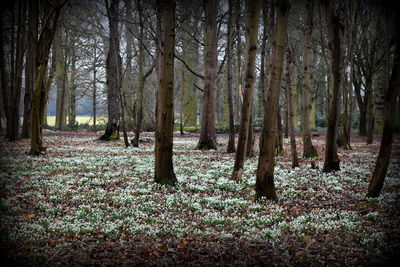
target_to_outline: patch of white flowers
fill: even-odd
[[[37,158],[24,155],[22,151],[14,158],[0,158],[1,162],[6,162],[21,182],[19,188],[25,191],[21,198],[28,200],[34,208],[29,219],[17,221],[11,234],[18,237],[41,238],[50,236],[102,234],[106,236],[112,236],[124,233],[128,235],[142,234],[150,236],[157,236],[169,233],[177,236],[192,235],[208,236],[213,235],[228,239],[235,238],[250,240],[272,239],[277,240],[283,231],[302,232],[311,231],[352,231],[358,229],[361,219],[378,217],[378,213],[370,213],[363,217],[354,212],[331,209],[321,209],[289,219],[284,216],[284,209],[278,204],[266,201],[254,202],[253,198],[257,163],[256,159],[247,160],[241,184],[230,180],[233,164],[233,156],[219,153],[200,153],[193,150],[197,142],[196,138],[178,139],[174,142],[174,165],[179,184],[174,188],[164,187],[153,183],[154,167],[154,155],[150,152],[154,150],[152,144],[145,144],[138,148],[124,148],[102,143],[100,145],[87,138],[77,138],[67,141],[76,145],[51,146],[46,156]],[[279,197],[283,202],[308,196],[312,200],[316,195],[339,194],[347,190],[344,186],[364,182],[365,173],[371,172],[371,155],[367,153],[355,152],[351,155],[357,157],[361,163],[355,166],[343,162],[341,171],[327,174],[321,172],[322,165],[318,164],[319,169],[313,169],[308,166],[292,169],[275,168],[276,187],[280,190]],[[376,201],[388,205],[398,200],[398,193],[385,192]],[[2,201],[2,206],[11,206],[15,200],[11,194],[10,198]],[[391,176],[387,181],[392,184],[400,184],[398,177]],[[49,142],[64,142],[58,137],[47,137]],[[376,236],[364,242],[372,242]],[[3,179],[6,174],[0,173]]]

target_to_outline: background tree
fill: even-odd
[[[310,96],[311,84],[310,79],[311,65],[312,43],[313,22],[314,16],[313,17],[314,1],[312,0],[307,0],[306,2],[307,18],[306,22],[303,49],[303,70],[302,93],[302,128],[303,150],[303,157],[314,157],[318,156],[317,150],[313,145],[311,140],[310,127],[310,109],[311,111]]]
[[[175,4],[174,0],[157,0],[157,10],[160,20],[161,31],[158,37],[159,45],[158,67],[159,75],[159,80],[157,104],[155,143],[155,182],[162,184],[174,185],[177,181],[173,168],[172,152],[173,148],[173,101],[174,79],[174,60],[175,38]]]
[[[395,116],[394,116],[396,107],[397,97],[399,93],[400,83],[400,39],[398,34],[400,31],[400,17],[398,13],[396,13],[395,26],[393,31],[392,38],[395,48],[394,56],[391,75],[389,86],[385,100],[385,115],[384,128],[379,153],[373,173],[371,181],[369,185],[367,195],[370,197],[378,197],[382,189],[389,164],[393,141],[394,126],[395,120]]]
[[[337,148],[336,141],[338,129],[338,124],[340,100],[340,96],[343,84],[342,79],[344,54],[343,56],[342,40],[344,32],[344,29],[340,19],[340,15],[336,9],[335,10],[331,1],[325,1],[323,5],[325,12],[326,19],[328,30],[328,36],[329,42],[328,46],[331,53],[332,82],[332,99],[330,103],[325,150],[325,159],[323,171],[326,172],[335,171],[340,169],[339,165],[340,161],[337,154]]]
[[[291,78],[293,67],[293,59],[291,49],[288,47],[286,50],[286,72],[285,74],[287,95],[288,109],[288,120],[289,132],[290,142],[292,161],[292,168],[299,167],[299,162],[297,152],[295,134],[293,107],[293,103],[292,84]]]
[[[27,46],[26,54],[25,73],[25,87],[24,104],[23,123],[21,136],[24,138],[29,138],[31,129],[31,113],[32,99],[37,73],[37,68],[36,70],[37,62],[37,42],[39,17],[39,13],[38,6],[34,0],[27,2],[28,7],[27,10],[28,21],[27,30],[27,43],[29,43],[29,46]]]
[[[215,96],[217,77],[217,20],[216,22],[217,14],[217,4],[216,0],[204,0],[205,20],[205,39],[204,72],[204,82],[203,105],[201,124],[200,138],[197,147],[202,150],[217,149],[217,146],[215,130]]]
[[[20,117],[19,113],[21,94],[22,80],[23,62],[26,46],[26,1],[15,1],[8,4],[5,9],[1,8],[0,48],[0,63],[1,85],[4,111],[5,111],[7,129],[6,136],[10,141],[14,141],[18,139],[19,135]]]
[[[278,3],[276,9],[276,24],[273,36],[273,38],[271,69],[268,81],[268,93],[266,103],[266,108],[264,114],[264,125],[260,142],[260,152],[257,170],[256,187],[255,186],[256,195],[256,199],[263,197],[269,199],[276,200],[277,198],[274,182],[275,149],[277,117],[279,95],[281,84],[281,80],[287,35],[288,12],[290,7],[288,2],[284,0]]]
[[[57,90],[56,111],[56,120],[55,122],[57,129],[62,130],[66,123],[66,119],[67,115],[66,113],[67,97],[66,74],[67,76],[67,58],[65,46],[66,40],[64,37],[64,33],[63,25],[60,23],[54,39],[53,50],[54,55],[53,59],[56,65],[55,76]]]
[[[227,149],[227,153],[231,153],[235,152],[235,128],[234,121],[233,98],[233,77],[232,68],[233,64],[232,60],[233,52],[232,54],[233,38],[233,0],[228,0],[228,22],[227,29],[228,27],[227,38],[227,69],[227,97],[229,113],[229,137]]]
[[[110,6],[106,0],[107,13],[109,21],[109,27],[110,31],[109,40],[109,53],[108,51],[106,66],[107,76],[108,120],[107,127],[104,134],[99,138],[102,140],[112,140],[119,139],[119,135],[121,112],[120,96],[121,74],[121,61],[119,43],[119,32],[118,28],[119,20],[119,0],[111,0]]]
[[[31,148],[30,153],[32,155],[38,155],[45,150],[42,139],[42,129],[49,87],[46,83],[47,65],[48,65],[49,55],[55,33],[57,29],[57,25],[62,8],[67,2],[55,1],[56,2],[48,1],[43,1],[41,4],[42,17],[41,15],[42,27],[38,40],[37,68],[38,72],[32,102]],[[52,72],[50,72],[50,77],[47,78],[47,82],[52,80]],[[35,5],[39,5],[39,3],[35,1]]]
[[[257,48],[257,43],[258,27],[259,15],[261,7],[261,1],[246,1],[245,14],[245,30],[247,38],[246,46],[245,81],[245,87],[244,91],[240,126],[238,143],[235,158],[235,163],[233,173],[231,179],[240,183],[243,170],[244,161],[248,142],[252,142],[248,139],[252,138],[249,133],[249,128],[253,126],[251,124],[251,119],[253,96],[253,91],[255,75],[255,63]]]

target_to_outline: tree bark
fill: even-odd
[[[246,145],[246,158],[250,158],[254,156],[254,141],[255,135],[254,137],[253,122],[253,118],[254,116],[253,111],[254,105],[254,101],[252,101],[251,106],[251,111],[252,109],[250,116],[248,131]]]
[[[343,52],[341,38],[343,38],[343,25],[341,24],[339,12],[333,9],[331,1],[323,2],[326,15],[326,20],[328,29],[329,49],[331,52],[331,65],[333,81],[332,96],[331,105],[329,109],[329,113],[325,151],[325,159],[323,172],[328,172],[340,170],[340,166],[339,165],[340,161],[337,154],[337,147],[336,142],[338,127],[338,123],[341,89],[342,83],[343,61]]]
[[[228,26],[227,24],[228,29],[227,50],[227,88],[228,92],[227,92],[229,116],[229,137],[227,149],[227,153],[231,153],[235,152],[235,133],[234,116],[233,103],[232,72],[232,67],[233,63],[232,61],[233,29],[232,14],[233,4],[233,0],[229,0],[228,21]]]
[[[24,138],[30,138],[31,128],[31,112],[33,92],[37,75],[37,68],[36,70],[37,62],[37,46],[38,26],[39,12],[37,8],[37,4],[33,3],[37,0],[28,1],[28,10],[27,43],[29,43],[29,46],[27,46],[26,58],[25,79],[25,85],[24,108],[23,123],[21,136]]]
[[[120,95],[121,85],[121,61],[119,43],[119,34],[118,30],[119,18],[119,0],[111,0],[111,4],[107,8],[110,32],[109,41],[109,48],[106,65],[106,72],[108,99],[108,123],[104,134],[99,139],[107,141],[119,139],[119,133],[121,113]]]
[[[278,155],[284,153],[283,142],[283,138],[282,121],[280,111],[280,106],[278,107],[277,120],[277,131],[276,140],[277,138],[276,145],[276,151]],[[278,106],[279,104],[279,99],[278,101]]]
[[[256,185],[255,189],[256,193],[256,199],[263,197],[268,199],[277,200],[277,197],[274,182],[275,148],[278,105],[279,95],[281,84],[281,79],[287,35],[288,13],[290,7],[288,2],[284,0],[279,2],[276,8],[277,15],[276,20],[276,25],[273,36],[272,57],[270,76],[268,80],[268,94],[266,102],[266,109],[264,113],[264,125],[262,135],[260,141],[260,152],[257,171]]]
[[[367,77],[366,80],[366,91],[365,95],[366,101],[366,105],[367,125],[367,144],[372,144],[373,140],[374,119],[374,95],[372,81],[372,77]]]
[[[316,148],[313,146],[311,138],[310,129],[310,112],[311,108],[310,99],[310,89],[311,91],[310,76],[311,61],[310,59],[312,51],[311,40],[312,42],[313,22],[313,13],[314,5],[313,0],[307,0],[306,5],[307,13],[307,17],[305,34],[303,48],[303,66],[302,97],[302,129],[303,151],[303,157],[317,157],[318,155]]]
[[[204,77],[203,110],[200,137],[197,148],[202,150],[217,149],[217,146],[215,130],[215,97],[217,77],[217,23],[216,19],[217,15],[217,0],[204,0],[205,18],[205,47],[204,70]]]
[[[370,184],[369,184],[367,196],[372,197],[378,197],[382,189],[389,164],[392,147],[394,130],[396,107],[397,95],[399,94],[400,82],[400,39],[398,35],[400,31],[400,19],[399,14],[396,14],[396,24],[393,37],[395,45],[395,51],[391,76],[387,93],[385,100],[385,113],[384,126],[382,138],[379,153],[372,177]]]
[[[44,17],[49,18],[43,26],[38,43],[38,74],[35,86],[32,102],[31,148],[30,153],[32,155],[38,155],[44,151],[42,139],[42,129],[45,113],[44,111],[46,106],[47,99],[47,95],[49,88],[46,83],[46,74],[50,50],[57,29],[57,25],[62,7],[64,3],[57,2],[53,4],[46,2],[43,3],[42,8]],[[51,82],[53,73],[52,70],[47,82]],[[39,3],[35,1],[37,6]]]
[[[158,65],[159,77],[157,104],[156,130],[155,151],[155,182],[166,185],[174,185],[177,181],[173,168],[173,123],[174,111],[173,107],[174,73],[174,60],[175,38],[175,0],[157,0],[157,10],[159,14],[161,29],[160,36],[158,37],[159,47]]]
[[[77,76],[76,61],[77,60],[76,55],[75,48],[71,53],[71,73],[69,83],[69,102],[68,100],[69,108],[68,123],[70,127],[75,127],[77,123],[76,120],[76,90],[77,86],[76,81]]]
[[[183,92],[183,126],[197,126],[197,121],[198,97],[197,90],[193,84],[197,82],[197,77],[189,71],[185,70],[183,73],[183,82],[182,80]],[[196,69],[199,63],[199,46],[198,42],[191,41],[192,37],[191,38],[190,34],[195,33],[199,25],[196,19],[188,14],[193,12],[196,17],[199,10],[194,10],[199,7],[196,5],[188,9],[187,14],[188,18],[184,21],[185,29],[184,38],[182,42],[183,57],[185,62]]]
[[[55,75],[57,91],[56,104],[56,116],[55,125],[58,130],[62,130],[65,125],[65,121],[66,115],[65,111],[66,107],[66,58],[64,46],[64,40],[62,30],[60,26],[56,33],[54,40],[54,45],[53,47],[54,51],[54,55],[53,59],[55,60],[56,64],[56,71]]]
[[[300,167],[299,166],[299,162],[297,152],[296,142],[295,135],[294,119],[293,108],[293,101],[292,86],[291,77],[293,69],[293,59],[292,54],[290,48],[287,48],[286,53],[286,82],[287,94],[288,116],[288,123],[290,142],[292,161],[292,168]]]
[[[245,8],[245,30],[247,37],[246,49],[245,80],[245,91],[244,91],[242,108],[239,135],[237,148],[235,156],[235,162],[233,172],[231,179],[237,182],[241,182],[242,175],[248,140],[253,138],[249,134],[249,128],[252,127],[250,124],[252,112],[253,92],[255,72],[255,61],[257,49],[257,43],[258,23],[261,4],[260,0],[253,1],[247,0]]]
[[[0,57],[2,85],[3,105],[5,110],[7,130],[6,133],[6,138],[10,141],[16,141],[19,137],[19,130],[20,122],[19,113],[21,93],[23,61],[26,43],[25,37],[26,31],[26,1],[18,1],[1,10],[1,24],[0,45],[1,53]],[[8,17],[9,21],[5,21],[3,20]],[[5,54],[4,48],[8,52]]]
[[[139,147],[139,141],[142,124],[143,116],[143,108],[144,86],[144,66],[145,62],[144,57],[144,33],[143,12],[142,7],[141,0],[137,0],[137,6],[139,18],[139,42],[138,63],[139,81],[138,88],[137,105],[136,114],[135,112],[136,117],[135,122],[136,122],[135,129],[135,136],[133,142],[134,147]]]
[[[93,39],[93,53],[94,59],[92,67],[93,69],[93,74],[92,87],[93,85],[92,92],[92,108],[93,126],[94,130],[96,130],[97,110],[97,69],[96,65],[97,54],[96,41],[97,40]]]
[[[263,0],[262,8],[263,24],[263,28],[261,44],[260,75],[259,85],[258,92],[258,117],[263,117],[263,112],[265,108],[265,101],[266,97],[265,86],[266,79],[265,78],[266,73],[265,68],[266,51],[267,37],[267,26],[268,28],[267,19],[268,14],[267,16],[268,11],[267,6],[267,2]]]
[[[241,59],[242,44],[241,39],[241,19],[242,1],[238,0],[236,0],[235,3],[235,15],[236,47],[236,73],[237,71],[236,79],[235,98],[236,114],[236,118],[237,122],[240,122],[241,117],[240,119],[241,114],[240,114],[242,102],[243,101],[242,88],[242,69],[241,67],[243,63]]]

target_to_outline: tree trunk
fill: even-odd
[[[38,46],[39,51],[37,60],[38,64],[38,72],[32,102],[31,148],[30,153],[32,155],[38,155],[44,151],[42,140],[42,129],[45,113],[44,111],[46,106],[47,98],[47,93],[49,89],[49,86],[47,86],[45,77],[46,75],[50,49],[57,29],[57,25],[60,13],[64,3],[56,2],[53,6],[48,3],[43,3],[42,9],[44,13],[43,16],[48,18],[42,29],[41,33],[39,37]],[[52,70],[47,81],[51,82],[53,73]],[[37,6],[39,3],[35,1]]]
[[[366,91],[365,95],[366,101],[365,100],[366,105],[367,125],[367,144],[372,144],[373,140],[374,119],[374,103],[373,99],[374,97],[372,81],[372,77],[367,77],[366,80]]]
[[[285,106],[284,111],[284,137],[285,139],[289,138],[289,116],[288,101],[287,96],[288,94],[286,90]],[[287,88],[286,89],[287,91]],[[314,106],[315,108],[315,105]]]
[[[20,122],[19,113],[21,93],[23,63],[26,42],[25,38],[26,28],[26,2],[20,0],[19,2],[13,3],[6,8],[1,10],[1,24],[0,45],[1,53],[0,57],[2,86],[3,104],[5,110],[7,130],[6,133],[6,137],[10,141],[14,141],[18,139],[19,135],[19,128]],[[4,21],[4,16],[9,17],[9,21]],[[11,14],[6,15],[7,11]],[[6,54],[4,50],[8,51]]]
[[[194,85],[196,82],[196,76],[188,71],[184,71],[182,83],[183,97],[183,126],[197,126],[197,122],[198,96],[197,91]],[[188,17],[185,21],[185,27],[184,38],[182,42],[182,46],[184,61],[190,66],[198,67],[199,61],[199,43],[191,41],[192,37],[190,35],[191,33],[195,33],[199,25],[196,19],[189,15],[191,11],[195,14],[192,16],[197,16],[198,10],[194,10],[197,6],[192,9],[188,10]]]
[[[229,121],[229,137],[227,149],[227,153],[231,153],[235,152],[235,131],[234,118],[233,101],[232,90],[233,92],[232,83],[232,63],[233,65],[232,58],[232,49],[233,41],[232,43],[233,35],[232,10],[233,8],[233,0],[229,0],[228,21],[228,26],[227,24],[228,29],[227,52],[227,81],[228,99]]]
[[[266,109],[264,113],[264,125],[262,135],[260,141],[260,152],[257,171],[256,185],[255,189],[256,193],[256,199],[263,197],[268,199],[277,200],[277,197],[274,182],[275,149],[277,117],[279,96],[281,84],[281,79],[285,49],[287,37],[287,28],[289,5],[287,1],[284,0],[279,2],[276,8],[277,13],[275,30],[273,35],[272,58],[270,76],[268,80],[268,94],[266,102]]]
[[[96,60],[94,60],[93,63],[92,68],[93,66],[93,77],[92,84],[93,88],[92,95],[92,109],[93,125],[93,129],[96,130],[97,111],[97,75]],[[98,58],[97,57],[97,50],[96,45],[94,42],[93,49],[94,59]]]
[[[217,77],[217,23],[216,19],[217,15],[217,0],[204,0],[205,18],[205,47],[204,70],[204,82],[203,105],[203,112],[202,116],[200,137],[197,148],[202,150],[217,149],[217,146],[215,130],[215,97]]]
[[[56,110],[56,116],[55,125],[58,130],[62,130],[64,126],[65,117],[66,117],[65,111],[66,103],[66,59],[65,50],[63,46],[64,40],[61,27],[59,28],[56,33],[54,40],[54,59],[56,63],[56,72],[55,74],[57,91]]]
[[[258,93],[258,117],[263,117],[263,112],[265,108],[265,100],[266,96],[265,87],[265,73],[266,75],[265,66],[266,53],[267,33],[267,26],[268,28],[267,19],[267,13],[268,11],[267,6],[267,2],[263,0],[262,8],[263,24],[263,28],[261,44],[260,75]]]
[[[235,156],[235,161],[233,173],[231,179],[237,182],[241,182],[246,151],[248,139],[252,139],[252,136],[249,136],[249,128],[252,127],[250,124],[252,110],[253,94],[255,71],[255,61],[257,49],[257,44],[258,22],[261,5],[261,1],[251,1],[246,1],[245,14],[245,29],[247,40],[246,46],[245,83],[245,91],[244,91],[242,108],[239,135],[237,149]]]
[[[351,149],[350,140],[350,129],[351,131],[350,122],[351,121],[350,114],[350,88],[348,76],[345,70],[343,70],[343,106],[342,127],[341,131],[342,133],[340,137],[343,149]]]
[[[253,119],[254,115],[253,112],[251,112],[250,117],[248,131],[246,145],[246,158],[250,158],[254,156],[254,141],[255,135],[254,137],[253,123]],[[254,105],[253,100],[252,102],[251,108],[253,111]]]
[[[359,109],[359,136],[366,136],[366,124],[367,120],[366,113],[366,105],[361,95],[361,81],[357,81],[360,79],[354,76],[353,74],[353,84],[356,98]],[[353,72],[354,74],[354,69]]]
[[[310,76],[311,61],[310,57],[312,52],[312,46],[311,39],[312,41],[313,23],[313,13],[314,5],[313,0],[307,0],[306,4],[307,14],[307,18],[305,34],[303,48],[303,66],[302,97],[302,129],[303,151],[303,157],[317,157],[318,155],[317,151],[313,145],[311,140],[310,127],[310,112],[311,108],[310,99],[310,89],[311,91]]]
[[[108,105],[108,123],[104,134],[99,138],[106,141],[119,139],[119,132],[121,113],[120,94],[121,86],[121,61],[119,43],[119,34],[118,30],[119,18],[119,0],[111,0],[110,7],[107,7],[110,31],[109,42],[109,48],[106,65],[106,70]]]
[[[159,82],[158,87],[157,106],[156,129],[155,152],[155,182],[166,185],[174,185],[177,181],[173,168],[173,123],[174,111],[173,107],[174,73],[174,60],[175,38],[175,4],[174,0],[158,0],[157,5],[161,27],[161,31],[158,40],[160,49],[158,59]]]
[[[384,15],[380,19],[384,20],[380,24],[379,30],[382,30],[384,33],[383,48],[385,52],[381,67],[378,71],[377,80],[377,84],[375,100],[375,119],[376,119],[374,127],[380,134],[383,130],[384,124],[385,101],[385,97],[389,82],[390,76],[389,78],[390,72],[390,42],[389,38],[388,29],[390,28]]]
[[[337,137],[340,100],[340,96],[342,83],[343,61],[343,52],[341,38],[343,38],[343,26],[340,21],[340,16],[337,10],[334,10],[330,1],[324,3],[326,15],[326,20],[328,29],[329,49],[331,52],[331,64],[333,81],[331,107],[330,105],[329,112],[328,122],[325,151],[325,159],[323,171],[326,172],[336,171],[340,169],[339,163],[340,163],[337,153],[336,139]]]
[[[240,114],[242,102],[243,101],[242,88],[242,69],[241,67],[243,63],[241,59],[242,44],[241,43],[241,19],[242,1],[238,0],[236,0],[235,3],[235,15],[236,45],[236,69],[237,73],[236,78],[237,78],[236,83],[235,93],[236,97],[235,98],[236,114],[236,118],[237,122],[240,122],[241,118],[240,119],[241,114]]]
[[[353,32],[356,13],[357,8],[353,4],[350,10],[350,21],[346,25],[344,38],[342,38],[343,44],[343,50],[346,46],[346,55],[344,61],[344,65],[342,74],[343,76],[343,105],[342,128],[341,133],[342,131],[341,139],[342,145],[344,149],[351,149],[350,141],[351,131],[351,84],[349,74],[346,70],[348,67],[352,67],[350,63],[353,61]]]
[[[143,16],[143,12],[141,4],[141,0],[137,0],[137,4],[139,19],[139,39],[138,66],[138,71],[139,75],[138,80],[139,84],[138,85],[137,108],[135,113],[136,117],[135,122],[136,122],[135,129],[135,136],[133,142],[133,146],[138,148],[139,144],[140,134],[142,125],[143,115],[143,108],[144,86],[144,63],[145,65],[144,54],[145,50],[144,45],[144,33]]]
[[[287,90],[288,120],[288,126],[289,130],[290,142],[292,161],[292,168],[299,167],[299,162],[297,152],[296,142],[295,135],[294,119],[293,108],[293,100],[292,87],[291,78],[293,66],[293,59],[292,54],[290,48],[287,48],[286,53],[286,86]]]
[[[74,49],[71,53],[72,53],[71,57],[71,74],[69,83],[69,110],[68,123],[70,127],[75,127],[77,123],[76,120],[76,87],[77,89],[76,80],[77,73],[76,64],[76,53]]]
[[[367,195],[370,197],[378,197],[382,189],[390,160],[391,151],[392,147],[394,130],[396,107],[397,95],[399,94],[400,82],[400,39],[398,35],[400,31],[400,18],[398,14],[396,14],[396,25],[393,38],[395,42],[395,51],[391,76],[387,93],[385,100],[385,113],[384,126],[382,138],[379,153],[371,181],[369,185]]]
[[[280,111],[280,107],[278,107],[277,120],[277,132],[276,139],[277,137],[276,146],[276,150],[277,154],[282,154],[284,153],[283,142],[283,138],[282,121]]]
[[[37,73],[37,47],[38,25],[39,13],[38,15],[37,3],[36,5],[33,0],[28,2],[28,10],[27,43],[30,43],[27,47],[25,75],[25,87],[24,106],[24,110],[22,132],[21,134],[22,138],[30,138],[31,126],[31,114],[32,100],[33,94]]]

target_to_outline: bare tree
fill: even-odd
[[[203,110],[202,114],[200,138],[197,147],[202,150],[217,149],[217,146],[215,130],[215,96],[217,81],[217,18],[217,0],[204,0],[205,20],[205,46],[204,69],[204,82],[203,105]]]
[[[301,112],[302,116],[302,128],[303,150],[303,157],[314,157],[318,156],[317,150],[312,143],[310,131],[310,112],[311,108],[310,99],[311,84],[310,79],[311,63],[312,45],[313,19],[314,0],[306,0],[307,17],[306,26],[304,39],[303,50],[303,71],[302,94],[302,108]]]
[[[228,89],[227,96],[228,105],[229,119],[229,137],[227,149],[227,153],[231,153],[235,152],[235,128],[234,121],[233,98],[233,90],[232,85],[233,81],[232,64],[233,66],[232,57],[233,33],[233,17],[232,13],[233,5],[233,0],[229,0],[228,5],[229,3],[228,12],[228,22],[227,50],[227,91]]]
[[[36,79],[37,75],[37,68],[36,70],[37,62],[37,41],[39,21],[39,14],[38,5],[33,1],[28,1],[28,11],[27,42],[28,44],[26,53],[25,84],[24,109],[22,132],[21,135],[24,138],[29,138],[31,129],[31,114],[32,98]]]
[[[118,29],[119,19],[119,0],[111,0],[110,6],[106,0],[107,13],[109,21],[110,34],[109,37],[109,49],[106,63],[108,99],[108,123],[104,134],[99,138],[102,140],[114,140],[119,139],[119,135],[121,112],[120,95],[122,74],[121,73],[121,61],[119,43],[119,33]]]
[[[341,169],[339,165],[340,161],[337,154],[337,148],[336,141],[338,129],[339,108],[340,104],[340,98],[342,83],[343,61],[344,58],[341,38],[343,38],[344,30],[343,26],[340,20],[340,14],[333,8],[331,0],[323,2],[328,30],[328,36],[329,42],[328,46],[331,53],[332,85],[332,98],[330,103],[326,141],[325,150],[325,159],[323,171],[328,172]]]
[[[246,151],[249,140],[253,136],[249,136],[249,128],[252,127],[251,122],[251,117],[253,97],[253,92],[255,72],[255,61],[257,49],[257,42],[259,14],[261,7],[261,1],[246,1],[245,14],[245,30],[247,37],[246,49],[245,78],[245,91],[244,91],[240,126],[238,144],[235,159],[235,163],[233,173],[231,179],[240,183],[243,170],[243,168]]]
[[[260,152],[257,171],[256,185],[255,189],[256,193],[256,199],[263,197],[269,199],[276,200],[277,198],[274,182],[275,148],[278,105],[279,96],[281,84],[281,80],[287,35],[288,14],[290,7],[288,1],[284,0],[278,3],[276,7],[276,24],[273,36],[272,56],[271,69],[268,81],[268,93],[266,103],[266,108],[264,114],[264,125],[260,142]]]
[[[173,111],[174,69],[175,31],[175,0],[157,0],[157,10],[160,20],[160,34],[158,37],[158,45],[159,49],[158,62],[159,82],[158,87],[157,104],[155,144],[155,182],[162,184],[174,185],[177,181],[173,168],[172,152],[173,148],[173,119],[174,115]]]
[[[26,33],[26,1],[16,1],[0,11],[1,18],[0,37],[0,64],[1,84],[4,112],[5,110],[7,130],[6,137],[11,141],[17,140],[19,136],[19,130],[20,122],[19,113],[21,93],[22,79],[23,62],[26,45],[26,41],[25,37]]]
[[[371,181],[369,185],[367,195],[370,197],[378,197],[382,189],[389,164],[392,147],[395,120],[396,104],[400,86],[400,39],[398,35],[400,31],[400,18],[399,14],[396,14],[396,24],[393,31],[393,40],[395,47],[395,51],[388,91],[385,100],[385,116],[383,133],[379,153],[374,170]]]
[[[42,129],[45,113],[47,98],[49,87],[46,83],[52,80],[51,76],[46,81],[46,77],[49,55],[55,33],[56,33],[58,22],[62,8],[66,2],[56,1],[57,2],[47,1],[43,1],[41,6],[43,22],[42,29],[38,41],[37,67],[38,71],[32,102],[31,148],[30,153],[32,155],[38,155],[45,150],[42,139]],[[40,4],[35,1],[36,5]],[[49,74],[52,75],[52,70]]]
[[[297,152],[295,134],[294,120],[293,107],[293,101],[292,84],[291,77],[293,69],[293,58],[292,53],[290,48],[288,47],[286,51],[286,72],[285,76],[286,80],[287,100],[288,110],[288,124],[291,150],[292,162],[292,168],[299,167],[299,162]]]

